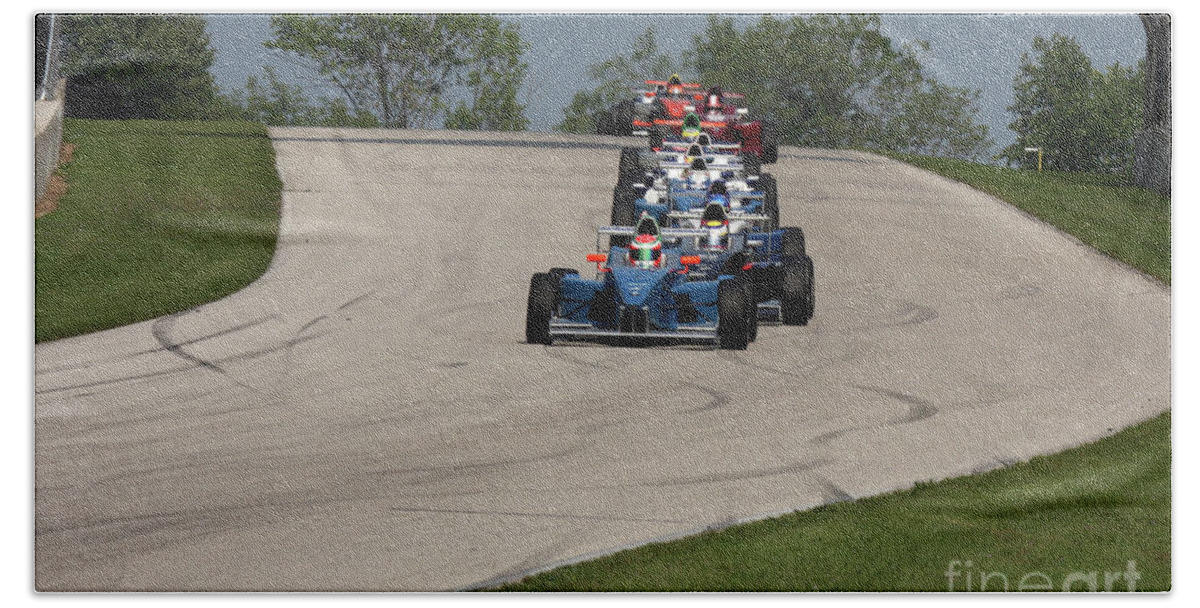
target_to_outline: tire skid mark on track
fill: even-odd
[[[346,309],[375,294],[378,290],[372,289],[348,300],[336,308],[336,311],[341,311]]]
[[[817,469],[832,463],[833,459],[825,458],[818,458],[811,460],[796,462],[774,467],[767,467],[724,473],[711,473],[692,476],[670,477],[632,484],[637,487],[643,487],[684,486],[747,480],[789,474],[803,473]]]
[[[175,323],[181,315],[187,313],[178,313],[161,317],[153,322],[151,326],[151,334],[164,349],[175,355],[200,367],[214,371],[233,380],[225,369],[214,363],[185,351],[181,345],[172,341],[168,335]]]
[[[873,393],[897,400],[907,405],[909,409],[907,414],[888,421],[887,425],[895,426],[917,422],[933,417],[939,412],[938,408],[928,401],[916,396],[899,391],[880,387],[861,385],[852,385],[859,390]]]
[[[38,390],[34,394],[47,394],[110,385],[119,383],[172,375],[202,369],[201,365],[193,364],[180,367],[176,367],[139,374],[126,375],[109,379]],[[237,354],[215,360],[215,364],[223,365],[232,362],[254,359],[293,347],[298,344],[324,337],[324,333],[299,337],[251,351]],[[253,388],[237,383],[240,386],[253,390]]]
[[[714,389],[699,385],[679,384],[678,388],[684,390],[691,389],[702,393],[708,396],[709,400],[704,404],[699,407],[683,410],[679,413],[686,414],[694,414],[723,408],[729,405],[733,401],[728,392]]]
[[[547,519],[557,519],[595,521],[648,523],[687,523],[682,520],[658,518],[646,518],[623,516],[613,516],[561,513],[539,512],[527,512],[496,510],[447,509],[439,508],[404,507],[392,507],[390,511],[404,513],[462,515],[479,515]]]
[[[559,459],[563,459],[578,454],[588,446],[589,442],[580,440],[571,443],[562,449],[526,457],[512,457],[454,463],[434,466],[403,468],[388,468],[367,470],[363,473],[378,476],[381,480],[389,479],[401,484],[405,487],[447,483],[458,477],[475,475],[480,471],[524,466]],[[398,480],[394,478],[413,478]]]

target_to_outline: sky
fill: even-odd
[[[1029,52],[1035,36],[1047,37],[1056,32],[1075,37],[1098,69],[1116,63],[1133,65],[1145,56],[1145,36],[1135,13],[884,13],[881,30],[897,45],[923,40],[931,44],[928,52],[921,55],[922,65],[943,84],[980,90],[979,121],[987,125],[996,151],[1016,139],[1007,126],[1013,118],[1006,109],[1012,102],[1012,84],[1018,70],[1022,53]],[[642,14],[616,13],[534,14],[502,14],[502,18],[519,25],[523,39],[531,45],[524,58],[530,68],[520,98],[533,131],[549,131],[564,118],[562,111],[576,91],[591,87],[586,77],[586,66],[629,52],[635,36],[653,26],[661,51],[678,56],[691,47],[692,36],[704,33],[707,14]],[[224,14],[208,16],[208,34],[216,55],[212,71],[219,87],[225,92],[244,88],[248,76],[261,76],[263,66],[272,65],[283,80],[309,88],[310,99],[337,94],[316,73],[311,64],[283,52],[264,48],[263,42],[272,37],[269,14]],[[731,15],[740,28],[758,21],[758,14]]]

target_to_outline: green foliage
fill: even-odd
[[[258,278],[268,267],[275,247],[282,187],[275,169],[274,150],[263,126],[246,122],[198,121],[95,121],[66,119],[62,139],[76,145],[73,160],[62,169],[69,186],[56,211],[35,220],[35,340],[41,342],[119,326],[190,308],[231,294]]]
[[[216,89],[209,71],[214,57],[202,17],[181,15],[80,15],[63,16],[64,74],[68,76],[72,92],[68,97],[66,115],[100,118],[150,118],[171,120],[209,118],[216,99]]]
[[[617,57],[589,66],[588,71],[589,79],[599,84],[593,89],[576,92],[569,106],[564,108],[565,120],[554,129],[570,133],[595,133],[597,128],[595,116],[631,95],[631,87],[651,78],[666,79],[670,74],[680,72],[684,61],[673,59],[659,51],[654,28],[647,28],[643,33],[635,38],[630,55]]]
[[[341,90],[348,105],[344,114],[359,120],[366,114],[374,115],[382,127],[393,128],[431,127],[448,109],[456,86],[465,84],[473,102],[455,107],[449,119],[458,128],[512,129],[525,127],[524,108],[514,100],[526,70],[519,58],[524,48],[516,29],[491,16],[460,14],[373,14],[369,15],[273,16],[274,39],[264,44],[269,47],[291,52],[316,63],[318,72]]]
[[[1017,141],[1002,152],[1001,157],[1022,167],[1036,167],[1036,155],[1025,152],[1025,147],[1041,147],[1045,167],[1065,171],[1102,171],[1127,172],[1132,170],[1134,134],[1142,126],[1142,95],[1144,84],[1143,67],[1131,68],[1115,64],[1102,72],[1095,69],[1074,38],[1056,33],[1049,40],[1037,36],[1033,42],[1034,58],[1028,52],[1022,55],[1020,71],[1014,82],[1015,102],[1008,108],[1016,117],[1009,127],[1017,133]]]
[[[470,90],[471,100],[470,105],[460,101],[446,119],[445,128],[480,130],[521,131],[527,129],[528,121],[524,115],[524,106],[518,103],[516,98],[527,71],[527,65],[520,60],[528,45],[522,41],[517,28],[496,19],[486,19],[474,25],[478,30],[474,38],[468,63],[472,67],[461,82]]]
[[[783,142],[818,147],[860,147],[943,154],[966,158],[978,157],[989,145],[986,126],[975,123],[979,92],[943,85],[924,72],[918,57],[919,47],[896,48],[881,31],[878,15],[820,15],[783,19],[767,16],[740,33],[729,18],[711,16],[705,34],[694,36],[692,58],[703,82],[745,93],[753,115],[774,118],[779,124]]]
[[[269,125],[351,127],[375,127],[379,124],[373,114],[365,113],[354,114],[343,99],[324,99],[320,105],[314,105],[303,93],[301,87],[282,82],[269,65],[264,70],[266,82],[262,84],[254,75],[248,78],[244,95],[237,91],[229,98],[230,102],[240,109],[242,118]]]

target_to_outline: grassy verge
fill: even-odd
[[[972,590],[978,591],[985,572],[989,591],[1018,590],[1024,578],[1025,589],[1048,585],[1059,591],[1075,572],[1085,577],[1072,583],[1072,590],[1087,590],[1090,573],[1096,572],[1098,589],[1104,590],[1106,573],[1125,572],[1132,561],[1137,575],[1135,590],[1166,590],[1170,588],[1171,459],[1169,414],[1165,414],[1098,442],[989,473],[918,486],[913,489],[825,507],[627,551],[543,573],[501,588],[508,591],[946,591],[951,585],[946,571],[955,568],[954,590],[967,591],[967,573],[972,574]],[[1128,576],[1110,577],[1113,591],[1128,591]]]
[[[1170,285],[1171,281],[1171,213],[1170,200],[1148,190],[1125,185],[1118,175],[1019,170],[941,158],[896,154],[889,154],[894,158],[964,183],[1008,202],[1076,237],[1100,251]]]
[[[917,486],[910,490],[834,505],[665,543],[654,544],[536,575],[500,588],[507,591],[835,591],[946,591],[953,582],[955,591],[978,590],[985,574],[988,591],[1054,589],[1088,590],[1094,573],[1097,588],[1127,591],[1131,576],[1124,573],[1133,563],[1136,590],[1161,591],[1171,588],[1171,431],[1169,412],[1098,442],[989,473]],[[1170,284],[1170,201],[1142,189],[1122,186],[1114,176],[1019,171],[943,159],[895,155],[899,159],[965,183],[1007,201],[1116,258]]]
[[[76,145],[73,159],[63,169],[69,188],[54,212],[35,220],[35,341],[42,342],[123,325],[190,308],[232,294],[260,276],[268,267],[275,247],[282,187],[274,168],[274,153],[264,128],[255,124],[226,122],[92,121],[66,120],[63,139]]]

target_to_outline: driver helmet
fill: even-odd
[[[730,207],[730,202],[726,185],[723,181],[715,180],[710,186],[706,195],[706,203],[718,203],[724,208]]]
[[[681,132],[682,137],[686,139],[693,139],[699,136],[701,132],[701,119],[694,113],[690,112],[684,117]]]
[[[681,78],[676,72],[668,79],[667,84],[668,92],[673,95],[682,95],[684,91]]]
[[[714,86],[709,91],[706,100],[706,108],[710,111],[717,111],[721,110],[723,103],[723,94],[722,89],[718,86]]]
[[[660,267],[662,262],[662,240],[657,234],[639,234],[630,242],[628,257],[630,263],[635,267],[645,269],[654,269]]]
[[[711,136],[706,132],[701,132],[696,138],[695,143],[700,146],[712,146],[712,141]]]
[[[713,201],[706,206],[701,218],[701,228],[707,231],[707,235],[703,237],[702,248],[710,250],[724,250],[728,248],[729,238],[729,222],[728,217],[723,206]]]

